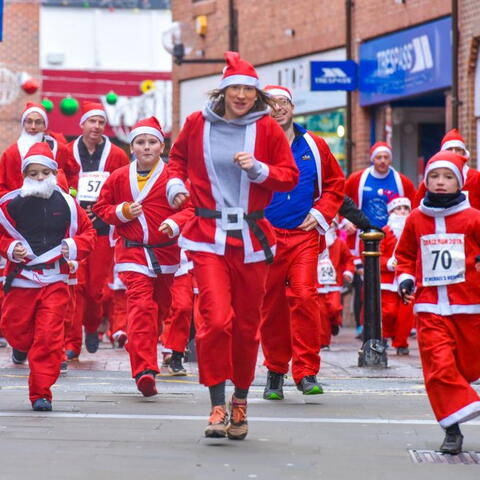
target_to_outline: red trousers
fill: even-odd
[[[103,314],[103,292],[104,286],[108,279],[113,267],[113,249],[110,245],[109,236],[98,236],[96,244],[94,249],[84,261],[80,262],[78,275],[79,283],[76,288],[76,310],[74,319],[74,323],[66,340],[66,350],[72,350],[77,354],[81,352],[82,338],[82,326],[85,326],[85,331],[91,333],[96,332],[102,320]]]
[[[287,373],[290,359],[292,359],[292,375],[295,382],[299,383],[304,376],[317,374],[320,366],[320,333],[321,329],[317,293],[316,289],[319,236],[317,231],[275,229],[277,237],[277,252],[268,274],[266,292],[262,310],[261,339],[265,360],[264,364],[270,370],[282,374]],[[290,291],[287,296],[287,284]]]
[[[110,331],[111,335],[119,331],[127,332],[127,307],[126,290],[111,290],[111,298],[109,315]]]
[[[32,403],[41,398],[46,398],[51,401],[52,397],[51,387],[56,381],[60,372],[60,364],[63,357],[65,312],[68,306],[69,298],[68,286],[61,281],[41,288],[23,288],[13,287],[5,297],[2,315],[5,336],[10,345],[15,349],[28,353],[28,359],[30,371],[29,380],[29,396]]]
[[[260,310],[265,291],[265,284],[268,268],[265,262],[244,263],[243,248],[227,247],[224,256],[201,252],[189,252],[194,264],[194,274],[199,290],[199,308],[201,320],[196,336],[196,344],[200,377],[200,382],[207,386],[212,386],[231,379],[235,386],[241,389],[248,389],[254,379],[259,341],[258,330],[261,318]]]
[[[343,307],[341,301],[341,291],[334,291],[332,292],[318,294],[319,310],[321,326],[320,333],[320,344],[323,346],[330,345],[331,341],[332,326],[335,325],[342,326],[342,317]]]
[[[480,315],[474,315],[460,314],[446,317],[428,313],[418,313],[417,318],[417,335],[422,364],[426,390],[434,413],[441,426],[445,428],[457,422],[464,422],[480,414],[480,396],[469,384],[480,377]]]
[[[172,300],[169,314],[164,324],[164,329],[162,333],[162,344],[169,349],[180,352],[184,352],[188,343],[193,312],[193,297],[192,274],[187,272],[187,274],[175,277],[171,288]]]
[[[126,349],[129,354],[133,379],[134,377],[147,369],[158,373],[160,371],[157,359],[157,344],[163,321],[168,314],[171,302],[170,288],[173,280],[173,275],[162,274],[155,278],[151,278],[136,272],[120,272],[119,276],[127,288],[126,294],[127,302],[127,326],[126,330],[128,338]]]
[[[403,303],[398,293],[386,290],[381,290],[382,317],[382,330],[383,338],[391,338],[393,347],[397,348],[404,347],[408,347],[408,340],[410,332],[414,325],[413,304],[408,305]]]

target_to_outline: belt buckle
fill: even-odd
[[[236,230],[240,230],[243,228],[244,212],[243,208],[237,207],[229,207],[227,208],[222,208],[221,213],[221,228],[225,231]],[[231,220],[233,217],[233,221]]]

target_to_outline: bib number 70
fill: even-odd
[[[431,252],[434,258],[433,259],[433,263],[432,270],[436,270],[438,262],[440,261],[441,266],[444,270],[448,270],[451,268],[452,264],[452,257],[450,251],[446,250],[432,250]]]

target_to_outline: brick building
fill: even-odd
[[[352,171],[368,165],[368,148],[374,140],[388,140],[394,146],[394,165],[416,181],[423,170],[424,161],[435,152],[446,129],[452,126],[452,52],[451,43],[453,0],[355,0],[350,7],[350,16],[346,15],[349,2],[325,0],[305,0],[301,2],[281,0],[185,0],[171,3],[173,20],[182,22],[182,36],[184,44],[192,49],[185,58],[219,58],[232,45],[237,46],[241,55],[256,66],[262,83],[278,83],[292,88],[296,102],[297,120],[324,136],[339,160],[345,162],[346,144],[343,134],[346,121],[347,94],[343,92],[310,92],[310,62],[321,60],[343,60],[347,58],[347,18],[351,18],[350,43],[351,58],[360,64],[360,89],[352,93]],[[480,3],[475,0],[458,0],[459,30],[458,67],[458,126],[464,132],[473,154],[477,141],[477,121],[480,117],[480,74],[477,70],[480,40]],[[223,65],[219,64],[182,64],[173,68],[173,131],[175,135],[188,113],[200,108],[205,100],[205,92],[216,86]],[[236,11],[236,37],[229,36],[229,16],[232,6]],[[206,33],[202,36],[194,32],[195,22],[206,21]]]
[[[0,44],[0,67],[8,70],[15,75],[25,71],[40,83],[39,56],[39,12],[40,6],[38,2],[33,0],[26,0],[22,2],[9,3],[5,2],[4,7],[3,30],[3,40]],[[6,105],[0,105],[0,153],[18,138],[20,113],[27,101],[40,101],[40,91],[30,96],[20,89],[18,95],[13,102]],[[7,79],[3,76],[2,83]],[[0,88],[6,88],[2,84]]]

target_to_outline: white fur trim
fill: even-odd
[[[75,241],[71,238],[65,238],[62,242],[62,244],[64,244],[68,246],[69,252],[67,257],[65,258],[68,260],[76,260],[77,258],[77,247]]]
[[[326,286],[322,287],[318,287],[317,289],[317,293],[322,294],[327,294],[332,292],[341,291],[343,287],[339,286]]]
[[[22,242],[17,241],[19,240],[15,240],[11,242],[7,250],[7,257],[9,261],[16,263],[20,263],[23,261],[21,260],[17,260],[13,255],[13,251],[16,245],[18,244],[22,244]]]
[[[269,166],[265,163],[257,160],[257,161],[260,166],[260,172],[256,178],[254,179],[249,178],[250,181],[254,183],[262,183],[268,178],[269,174]]]
[[[325,234],[326,232],[329,228],[329,226],[326,220],[321,212],[314,208],[310,208],[309,212],[316,220],[318,224],[317,230],[318,229],[319,229],[321,234]]]
[[[252,76],[244,75],[231,75],[222,79],[219,85],[219,90],[233,85],[243,85],[250,86],[254,87],[258,89],[260,85],[259,79]]]
[[[47,115],[44,110],[38,107],[31,107],[29,108],[23,112],[21,119],[22,126],[27,116],[31,113],[39,113],[42,117],[43,118],[45,123],[45,127],[48,127],[48,119]]]
[[[89,118],[93,116],[102,116],[106,121],[107,119],[106,112],[103,110],[98,109],[94,109],[89,111],[82,115],[82,116],[79,123],[80,126]]]
[[[278,88],[271,88],[273,89],[264,90],[268,95],[273,96],[282,96],[286,97],[289,101],[293,103],[293,101],[292,97],[289,93],[288,91]]]
[[[155,272],[145,265],[134,263],[127,262],[125,263],[120,263],[116,264],[117,273],[128,271],[139,273],[152,278],[157,278],[158,275]],[[179,269],[179,263],[174,265],[160,265],[162,273],[160,274],[173,274]]]
[[[480,401],[475,401],[462,408],[450,415],[439,421],[440,426],[446,428],[456,423],[462,423],[467,421],[475,417],[480,415]]]
[[[395,271],[395,261],[396,261],[395,257],[391,257],[387,260],[387,264],[386,265],[388,270],[392,272]]]
[[[132,143],[136,136],[138,136],[142,134],[149,134],[154,136],[159,139],[163,144],[164,140],[164,137],[161,132],[157,129],[152,127],[145,126],[141,126],[136,128],[132,130],[131,131],[128,136],[129,143]]]
[[[406,206],[411,209],[411,200],[406,197],[397,197],[399,198],[395,198],[389,202],[388,201],[387,207],[387,211],[389,214],[396,208],[400,206]]]
[[[131,221],[131,219],[129,219],[123,215],[122,210],[123,210],[123,206],[128,202],[123,202],[120,204],[118,204],[115,210],[116,216],[117,214],[117,218],[124,223]]]
[[[23,173],[30,164],[40,164],[45,166],[53,170],[58,170],[58,165],[56,161],[49,158],[49,157],[42,155],[32,155],[25,158],[22,162],[22,171]]]
[[[188,191],[184,183],[181,179],[177,178],[172,178],[167,182],[166,189],[168,202],[171,207],[173,207],[173,201],[176,195],[180,193],[188,194]]]
[[[451,170],[455,175],[459,183],[460,189],[463,187],[464,183],[463,175],[461,171],[457,167],[454,163],[446,160],[439,160],[433,162],[426,167],[424,174],[424,182],[427,187],[427,179],[428,175],[432,170],[440,168],[445,168]]]
[[[452,140],[445,142],[441,147],[441,151],[447,150],[454,147],[458,148],[462,148],[465,152],[466,159],[470,157],[470,153],[467,149],[465,144],[459,140]]]
[[[374,149],[370,157],[370,161],[374,161],[372,160],[380,153],[387,153],[392,157],[392,149],[385,146],[378,146],[378,147]]]
[[[168,225],[172,230],[173,234],[168,236],[171,238],[174,238],[178,236],[180,233],[180,229],[177,223],[173,220],[169,218],[167,218],[161,223],[164,223]]]
[[[345,271],[344,271],[342,275],[345,276],[346,276],[352,280],[354,276],[354,275],[351,271],[347,270]]]

